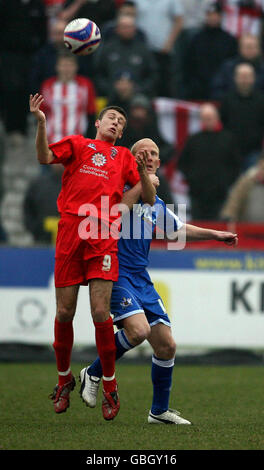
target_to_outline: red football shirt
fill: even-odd
[[[62,188],[57,201],[58,209],[61,215],[66,213],[80,216],[79,209],[82,204],[93,204],[97,209],[99,219],[105,219],[107,201],[104,198],[103,209],[101,198],[103,196],[109,196],[109,209],[115,204],[119,204],[122,198],[124,186],[127,182],[130,186],[134,186],[140,179],[135,158],[127,148],[115,146],[111,143],[94,139],[87,139],[80,135],[71,135],[55,143],[48,145],[55,157],[52,163],[62,163],[65,168],[62,179]],[[118,218],[118,214],[114,215],[110,215],[109,222],[111,223]],[[88,212],[82,214],[87,216]]]

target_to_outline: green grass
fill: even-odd
[[[148,425],[146,421],[152,398],[152,388],[150,378],[150,367],[145,365],[137,366],[118,364],[117,373],[121,403],[120,413],[113,422],[105,422],[101,413],[101,392],[97,409],[88,409],[79,398],[79,383],[71,396],[71,405],[67,412],[60,415],[55,414],[48,396],[56,382],[56,370],[54,364],[5,364],[0,364],[1,409],[0,414],[0,450],[122,450],[203,450],[213,449],[220,450],[264,449],[263,367],[175,366],[170,406],[179,409],[184,417],[193,421],[193,426],[182,426]],[[73,372],[77,376],[83,365],[73,364]]]

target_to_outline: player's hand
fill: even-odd
[[[137,152],[135,156],[139,173],[140,173],[147,170],[146,166],[147,158],[147,151],[143,150]]]
[[[40,110],[40,107],[44,100],[43,96],[36,93],[33,97],[32,93],[29,98],[29,102],[30,112],[31,112],[35,115],[36,119],[40,122],[45,122],[46,118],[44,112]]]
[[[236,246],[238,243],[238,235],[230,232],[226,232],[216,231],[216,240],[217,240],[226,244],[230,246]]]
[[[149,174],[149,177],[153,185],[157,188],[160,184],[159,178],[154,174]]]

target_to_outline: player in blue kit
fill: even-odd
[[[155,289],[147,271],[148,259],[151,241],[155,233],[160,230],[168,236],[186,230],[186,241],[214,239],[232,245],[237,244],[237,235],[232,233],[200,228],[189,224],[184,224],[172,211],[168,209],[163,201],[157,196],[154,206],[143,205],[140,200],[141,184],[138,184],[124,193],[122,203],[126,205],[130,211],[123,215],[121,237],[118,242],[119,276],[113,287],[111,302],[111,312],[114,317],[114,322],[119,328],[115,335],[116,349],[116,361],[128,351],[147,339],[153,349],[151,375],[153,386],[153,396],[151,409],[148,416],[148,423],[159,424],[192,424],[187,420],[181,417],[177,411],[169,408],[169,402],[176,347],[171,331],[170,321],[161,298]],[[80,375],[81,386],[80,394],[84,402],[90,407],[95,407],[97,395],[102,375],[101,363],[99,357],[91,365],[81,370]],[[134,155],[136,151],[143,150],[147,151],[147,169],[153,184],[157,187],[159,183],[155,173],[160,164],[158,147],[151,139],[142,139],[134,144],[131,150]]]

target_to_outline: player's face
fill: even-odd
[[[146,151],[147,153],[147,160],[146,165],[148,173],[153,174],[155,174],[160,165],[159,152],[159,150],[156,144],[150,140],[148,142],[147,140],[142,142],[142,144],[139,144],[136,150],[139,151]]]
[[[115,110],[107,110],[101,120],[97,120],[95,125],[97,129],[97,138],[108,141],[113,142],[122,137],[123,130],[125,126],[126,122],[125,118],[122,114]]]

